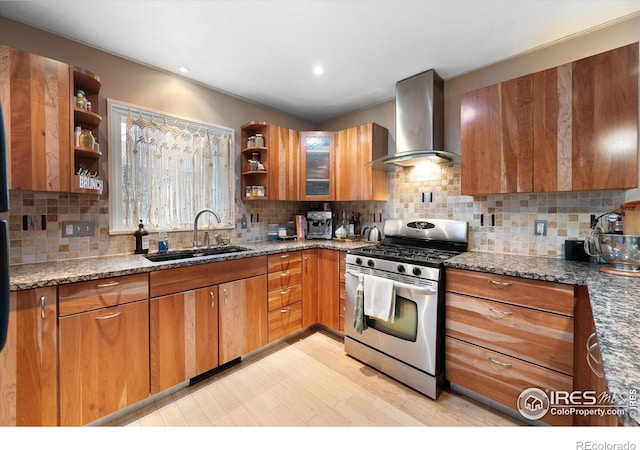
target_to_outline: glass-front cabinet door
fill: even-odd
[[[329,132],[312,131],[310,132],[300,132],[301,159],[300,163],[301,171],[301,191],[300,200],[334,200],[334,161],[335,157],[334,146],[334,132]]]

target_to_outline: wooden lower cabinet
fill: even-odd
[[[10,293],[10,311],[7,343],[0,354],[0,426],[58,426],[57,327],[57,297],[56,286],[14,292]]]
[[[267,275],[262,275],[225,283],[219,285],[220,302],[219,307],[219,361],[221,365],[253,351],[267,344]]]
[[[298,300],[298,302],[284,306],[268,312],[268,340],[271,342],[283,338],[299,331],[302,329],[302,302]]]
[[[268,255],[268,341],[272,342],[294,333],[302,329],[302,297],[303,291],[302,284],[303,272],[301,251],[294,251]]]
[[[204,288],[151,299],[150,304],[150,356],[151,394],[155,394],[194,377],[218,366],[218,286]]]
[[[80,426],[91,422],[141,400],[149,396],[149,308],[148,299],[132,303],[65,316],[59,319],[60,379],[60,426]]]
[[[575,294],[573,286],[486,273],[446,268],[446,301],[445,376],[450,382],[517,412],[519,395],[527,388],[537,388],[546,391],[572,391],[574,367],[574,316]],[[539,420],[554,425],[573,425],[573,416],[548,413]]]
[[[346,290],[345,286],[346,272],[346,256],[347,252],[343,251],[339,251],[339,306],[338,310],[339,318],[339,331],[344,332],[345,306],[345,296]]]
[[[340,326],[339,309],[339,296],[340,278],[339,274],[340,266],[339,262],[340,252],[328,249],[318,249],[318,280],[323,280],[318,285],[318,322],[327,327],[334,330],[339,330]]]
[[[574,390],[583,392],[588,391],[595,392],[598,396],[603,393],[609,393],[613,399],[615,394],[609,391],[598,345],[597,336],[588,292],[586,286],[578,286],[576,294],[577,298],[575,316]],[[617,426],[621,424],[615,415],[605,415],[601,417],[597,415],[575,415],[574,425],[583,426]],[[602,408],[609,409],[610,405],[605,403]]]
[[[538,388],[544,390],[560,390],[570,392],[573,388],[573,381],[571,376],[559,373],[522,360],[447,336],[445,340],[446,370],[446,376],[448,380],[480,395],[495,401],[509,408],[516,410],[518,398],[523,391],[528,388]],[[555,415],[548,414],[541,419],[548,424],[568,426],[573,424],[573,416]]]
[[[318,275],[318,249],[308,249],[302,251],[302,300],[303,304],[302,309],[302,327],[306,328],[318,323],[318,288],[319,284]]]
[[[447,335],[507,354],[569,375],[573,374],[573,359],[566,356],[572,355],[574,322],[572,318],[499,302],[449,292],[446,299],[447,305]]]

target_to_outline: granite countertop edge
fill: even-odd
[[[323,248],[337,250],[346,250],[375,244],[374,242],[356,241],[308,240],[304,241],[274,241],[236,244],[247,251],[160,262],[152,262],[143,255],[127,254],[42,262],[10,266],[10,291],[17,291],[106,278],[203,264],[272,254],[290,251]]]

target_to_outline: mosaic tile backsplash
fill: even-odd
[[[376,225],[380,228],[384,219],[394,217],[403,218],[418,217],[455,219],[469,222],[470,250],[555,257],[563,256],[564,240],[582,238],[588,235],[591,214],[599,215],[616,209],[624,200],[624,191],[592,191],[565,193],[492,195],[473,197],[460,195],[460,164],[449,164],[389,172],[389,202],[332,202],[327,205],[341,218],[342,210],[348,215],[353,211],[360,212],[362,227]],[[0,215],[10,222],[11,265],[46,261],[134,253],[134,235],[108,235],[108,199],[85,195],[10,191],[11,212]],[[304,213],[311,205],[307,202],[288,202],[270,201],[245,203],[236,199],[236,229],[209,231],[241,244],[267,240],[267,223],[285,223],[294,214]],[[95,234],[91,237],[62,237],[62,223],[67,221],[94,221]],[[192,247],[193,231],[169,232],[170,249]],[[23,215],[46,215],[46,230],[23,230]],[[547,220],[547,236],[534,236],[534,220]],[[150,250],[157,250],[157,234],[150,230]],[[242,215],[246,217],[247,229],[241,228]],[[198,238],[201,243],[205,229],[201,230]]]

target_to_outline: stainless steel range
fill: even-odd
[[[444,261],[468,249],[468,222],[438,219],[392,219],[384,222],[384,241],[376,246],[355,249],[347,251],[345,283],[345,349],[346,353],[434,399],[438,397],[444,381]],[[378,308],[390,307],[388,317],[380,316]]]

